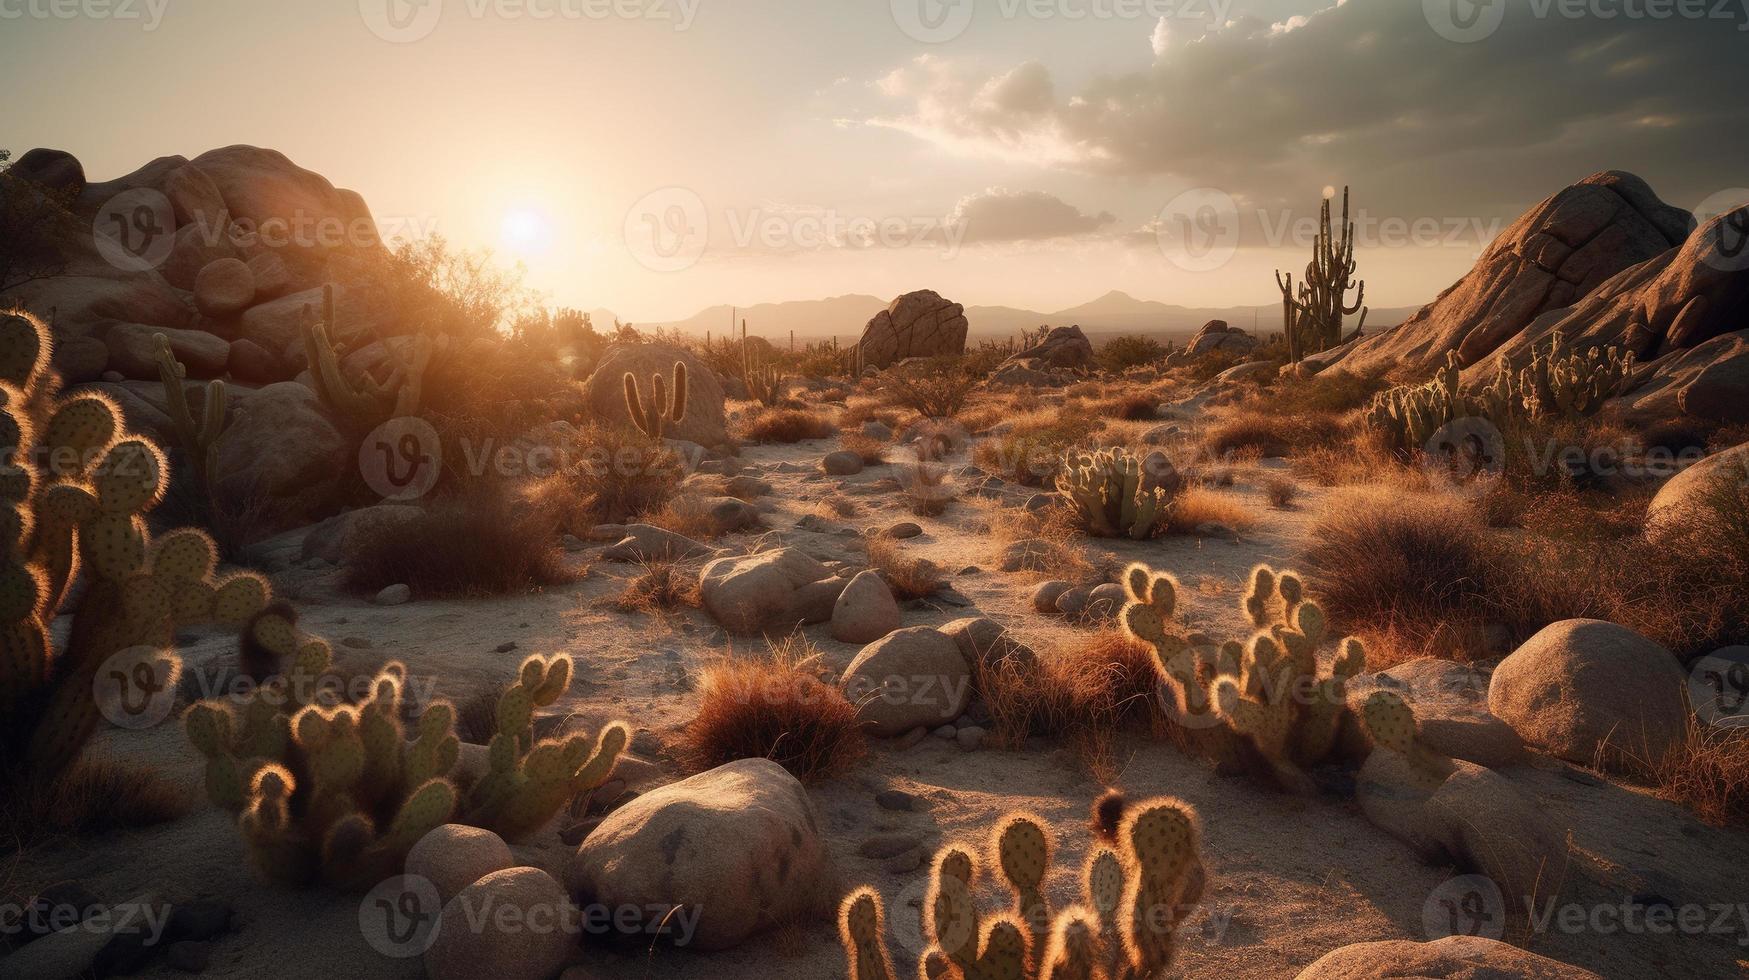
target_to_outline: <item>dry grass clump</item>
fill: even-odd
[[[910,513],[919,516],[937,516],[944,512],[957,495],[952,482],[952,475],[948,465],[925,458],[920,458],[900,472],[899,479]]]
[[[822,679],[818,653],[798,635],[773,646],[766,656],[754,658],[724,658],[705,668],[699,679],[699,712],[681,736],[682,751],[689,764],[700,772],[746,758],[769,758],[803,781],[815,781],[844,772],[867,753],[866,739],[856,709],[835,685]]]
[[[814,513],[822,517],[844,519],[858,516],[862,509],[860,504],[854,499],[842,494],[831,494],[819,499],[814,508]]]
[[[1012,427],[1005,435],[980,441],[974,450],[973,459],[977,465],[1010,481],[1033,487],[1048,487],[1055,479],[1067,450],[1086,444],[1101,423],[1085,414],[1054,409],[1042,409],[1030,414],[1012,419]]]
[[[1012,574],[1022,578],[1035,580],[1054,579],[1075,582],[1091,579],[1094,571],[1080,544],[1084,539],[1077,517],[1068,507],[1053,507],[1038,513],[1006,505],[996,500],[981,498],[971,502],[980,515],[972,524],[973,532],[989,537],[1001,548],[1022,540],[1036,541],[1039,557],[1034,566]]]
[[[695,493],[688,492],[673,497],[659,509],[644,515],[643,522],[695,540],[707,540],[721,537],[724,532],[712,516],[704,498]]]
[[[406,523],[378,525],[362,531],[345,567],[347,587],[367,594],[395,584],[406,584],[421,598],[520,594],[575,580],[576,576],[566,564],[558,539],[561,514],[537,505],[505,480],[487,478],[470,480],[449,495],[427,503],[418,518]]]
[[[1293,506],[1299,492],[1297,484],[1287,477],[1276,475],[1268,478],[1264,485],[1265,496],[1270,506],[1279,510],[1289,509]]]
[[[1251,402],[1252,407],[1265,414],[1298,414],[1307,413],[1340,414],[1368,406],[1375,395],[1391,386],[1382,368],[1359,374],[1333,369],[1308,378],[1301,378],[1283,373],[1265,387]]]
[[[1347,433],[1342,423],[1327,415],[1310,414],[1288,415],[1272,415],[1248,411],[1234,414],[1210,429],[1204,437],[1204,451],[1217,459],[1239,451],[1250,450],[1265,456],[1286,456],[1292,453],[1340,446]]]
[[[881,375],[881,382],[888,397],[894,402],[912,410],[927,419],[948,419],[959,413],[982,378],[966,370],[960,358],[951,356],[929,358],[923,363],[892,368]]]
[[[1148,392],[1131,392],[1116,396],[1095,404],[1094,409],[1100,416],[1125,421],[1144,421],[1158,419],[1159,398]]]
[[[737,434],[742,440],[760,443],[791,444],[807,440],[825,439],[838,431],[823,411],[791,407],[758,409],[742,421]]]
[[[597,524],[622,524],[648,511],[659,509],[677,492],[683,477],[679,459],[667,449],[653,443],[645,436],[612,425],[597,425],[584,428],[575,439],[572,465],[568,471],[541,482],[533,492],[535,506],[546,511],[561,511],[560,525],[577,534]]]
[[[1659,797],[1689,808],[1703,821],[1718,826],[1749,826],[1749,728],[1706,725],[1692,718],[1685,744],[1654,771],[1654,780]]]
[[[886,454],[890,448],[888,442],[857,432],[846,432],[839,435],[839,450],[855,453],[866,467],[886,462]]]
[[[1206,524],[1218,524],[1235,531],[1242,531],[1256,524],[1256,516],[1234,496],[1204,486],[1192,486],[1183,491],[1174,501],[1165,521],[1165,529],[1167,534],[1195,534],[1198,528]]]
[[[33,847],[65,836],[96,835],[171,822],[183,817],[190,808],[188,795],[181,785],[167,780],[156,767],[133,758],[125,762],[87,755],[51,782],[33,780],[0,783],[0,840],[15,848]]]
[[[884,536],[865,538],[868,565],[879,572],[897,600],[904,601],[927,598],[947,586],[947,581],[941,570],[931,561],[906,555],[898,541]]]
[[[904,414],[880,399],[864,395],[856,395],[846,400],[844,409],[840,417],[842,425],[847,428],[859,428],[868,421],[879,421],[890,429],[896,430],[904,423]]]
[[[658,561],[645,564],[640,574],[629,582],[613,602],[613,608],[626,613],[653,613],[697,606],[700,601],[698,576],[696,572],[673,562]]]

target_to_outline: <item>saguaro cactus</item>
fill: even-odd
[[[743,319],[741,343],[742,378],[752,399],[767,407],[775,406],[782,401],[786,382],[783,372],[760,356],[756,355],[748,341],[747,324]]]
[[[325,405],[360,429],[370,430],[388,419],[418,415],[422,399],[424,377],[433,358],[445,344],[423,333],[411,337],[411,352],[404,352],[388,339],[380,338],[393,366],[387,379],[379,383],[366,371],[349,377],[342,369],[341,358],[346,352],[333,335],[335,322],[333,285],[324,285],[321,313],[307,304],[303,311],[303,336],[312,385]]]
[[[202,418],[199,422],[195,420],[189,406],[184,385],[187,370],[176,358],[164,334],[155,334],[154,344],[160,379],[165,391],[168,412],[190,466],[194,472],[195,484],[211,507],[214,498],[212,482],[217,471],[220,443],[228,426],[226,389],[223,380],[211,380],[206,387]]]
[[[671,393],[662,375],[658,373],[651,377],[651,400],[645,404],[637,379],[631,372],[625,373],[623,380],[627,410],[635,426],[652,440],[659,442],[670,427],[684,421],[688,399],[688,386],[687,369],[684,362],[676,361],[673,370],[673,383]]]
[[[1344,317],[1359,312],[1360,319],[1355,328],[1356,334],[1363,329],[1368,311],[1364,304],[1364,281],[1355,282],[1354,235],[1355,227],[1349,217],[1349,189],[1344,187],[1340,238],[1333,229],[1331,203],[1327,197],[1322,203],[1320,226],[1312,258],[1305,270],[1305,277],[1296,290],[1292,274],[1275,273],[1283,297],[1284,331],[1290,362],[1297,363],[1307,355],[1333,348],[1342,342]],[[1350,288],[1356,291],[1353,303],[1348,303],[1345,297]]]

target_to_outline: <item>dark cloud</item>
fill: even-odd
[[[1524,205],[1599,169],[1641,172],[1667,199],[1685,207],[1746,179],[1740,162],[1749,154],[1749,105],[1741,97],[1741,72],[1749,57],[1744,4],[1688,1],[1671,6],[1706,16],[1634,19],[1621,12],[1648,8],[1618,0],[1584,0],[1585,17],[1566,17],[1564,0],[1506,0],[1504,22],[1487,38],[1463,44],[1441,36],[1419,0],[1351,0],[1283,26],[1247,18],[1165,50],[1148,70],[1098,77],[1076,92],[1060,92],[1047,66],[1034,62],[991,74],[936,56],[917,60],[884,79],[879,88],[896,108],[868,119],[964,151],[1113,176],[1169,175],[1217,187],[1262,206],[1296,201],[1328,184],[1352,183],[1377,207],[1401,212],[1481,214]],[[1449,0],[1476,11],[1495,9],[1474,0]]]

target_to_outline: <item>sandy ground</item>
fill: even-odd
[[[1434,891],[1456,872],[1424,865],[1340,798],[1304,800],[1266,793],[1239,779],[1221,778],[1166,746],[1135,739],[1118,744],[1120,783],[1135,797],[1167,793],[1193,803],[1202,816],[1211,886],[1183,940],[1176,971],[1184,977],[1290,977],[1329,950],[1356,942],[1424,938],[1423,914]],[[304,609],[303,626],[334,641],[343,662],[364,669],[397,657],[452,699],[507,681],[526,653],[568,650],[581,668],[569,698],[555,709],[589,724],[620,717],[670,743],[696,704],[691,679],[709,658],[755,649],[746,640],[724,646],[701,611],[657,617],[609,612],[600,605],[635,569],[596,564],[582,582],[537,596],[491,601],[419,602],[387,609],[335,595]],[[320,891],[298,893],[262,884],[248,869],[231,820],[202,801],[191,816],[173,825],[29,853],[12,872],[15,890],[75,878],[114,901],[155,889],[181,899],[209,893],[235,902],[244,926],[218,942],[209,976],[229,977],[418,977],[419,961],[384,959],[363,941],[355,899]],[[948,742],[930,739],[908,751],[881,746],[850,776],[812,787],[844,882],[874,884],[885,896],[901,950],[916,948],[916,911],[926,872],[890,875],[856,850],[870,835],[913,833],[930,846],[963,837],[983,840],[999,814],[1022,808],[1050,821],[1064,847],[1052,887],[1066,897],[1084,850],[1087,804],[1103,788],[1069,750],[966,753]],[[1673,904],[1742,902],[1749,835],[1707,828],[1677,807],[1544,760],[1506,775],[1565,825],[1593,869],[1577,891],[1582,902],[1619,905],[1628,896],[1659,895]],[[1145,543],[1093,542],[1088,551],[1173,570],[1191,589],[1192,620],[1216,632],[1238,631],[1236,600],[1245,573],[1259,560],[1291,565],[1312,519],[1333,492],[1305,486],[1295,509],[1275,512],[1244,479],[1231,489],[1260,519],[1239,541],[1177,538]],[[1041,653],[1073,640],[1073,628],[1030,611],[1030,581],[996,572],[997,541],[968,529],[978,511],[960,502],[938,518],[913,518],[895,494],[856,495],[862,515],[833,523],[858,528],[917,519],[926,533],[904,545],[952,572],[973,564],[984,571],[951,579],[976,608],[906,612],[905,625],[938,624],[977,611],[999,620]],[[830,923],[822,922],[709,956],[660,949],[639,955],[591,949],[581,956],[591,977],[804,980],[845,977],[846,969]],[[1743,975],[1749,922],[1734,915],[1722,934],[1682,937],[1586,932],[1540,936],[1533,948],[1612,978]],[[825,559],[857,560],[846,536],[794,528],[840,480],[781,469],[785,463],[813,466],[832,442],[746,449],[747,470],[774,483],[767,533]],[[117,756],[148,756],[200,797],[200,761],[172,725],[141,733],[105,733],[99,747]],[[561,874],[567,850],[554,830],[516,852],[524,862]],[[191,667],[228,663],[234,641],[207,635],[184,648]],[[873,796],[892,787],[927,799],[927,813],[892,813],[878,809]],[[836,668],[847,664],[858,648],[833,642],[822,625],[807,632]],[[872,483],[894,473],[877,465],[844,484]],[[685,774],[659,756],[653,760],[675,777]],[[727,548],[751,543],[742,536],[718,542]],[[162,966],[146,976],[180,976]]]

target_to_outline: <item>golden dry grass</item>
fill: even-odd
[[[1219,524],[1235,531],[1242,531],[1256,524],[1256,517],[1241,501],[1230,494],[1206,487],[1193,486],[1188,488],[1175,500],[1165,523],[1168,534],[1194,534],[1197,528],[1207,524]]]
[[[622,612],[655,613],[696,606],[700,603],[698,574],[689,568],[675,563],[658,561],[644,565],[639,575],[630,581],[613,601],[613,607]]]
[[[407,584],[420,597],[488,596],[526,593],[577,579],[559,546],[559,514],[532,501],[502,480],[487,478],[468,481],[453,494],[425,504],[419,517],[408,523],[377,525],[360,534],[346,565],[346,584],[353,590],[367,594],[395,584]]]
[[[1703,821],[1720,826],[1749,826],[1749,728],[1709,726],[1691,719],[1690,730],[1683,746],[1654,771],[1658,796],[1689,808]]]
[[[885,462],[889,446],[888,442],[859,432],[846,432],[839,435],[839,450],[855,453],[864,465],[876,465]]]
[[[1012,573],[1024,581],[1041,581],[1047,578],[1081,582],[1092,576],[1093,568],[1081,548],[1084,538],[1072,510],[1057,506],[1038,514],[984,497],[971,501],[978,514],[972,523],[972,530],[991,539],[1001,548],[1022,540],[1034,540],[1044,543],[1036,567]]]
[[[737,431],[738,438],[749,442],[791,444],[806,440],[825,439],[838,432],[825,411],[789,407],[758,409],[742,420]]]
[[[108,833],[171,822],[185,815],[190,809],[189,796],[181,785],[166,779],[159,769],[137,760],[120,761],[88,754],[51,782],[0,783],[0,842],[15,848],[31,847],[65,837]]]
[[[688,764],[701,772],[742,758],[769,758],[803,781],[819,780],[843,772],[864,756],[868,746],[857,712],[836,685],[826,683],[820,674],[819,655],[799,635],[777,644],[763,657],[726,657],[707,666],[700,676],[698,713],[685,729],[680,743]]]
[[[865,539],[868,565],[879,573],[891,590],[895,598],[902,602],[932,596],[946,585],[947,581],[940,569],[926,559],[915,558],[906,554],[899,541],[882,535]]]

